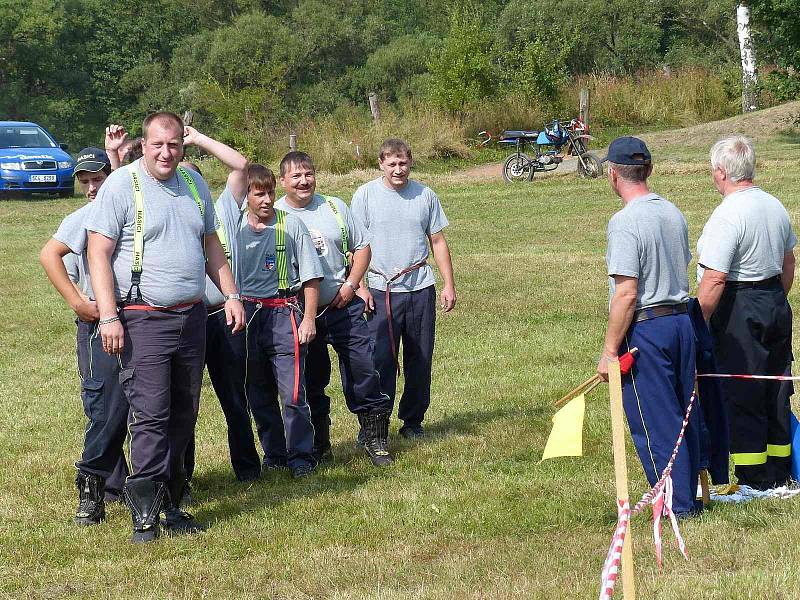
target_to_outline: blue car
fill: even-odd
[[[57,143],[51,134],[41,127],[33,123],[14,121],[0,121],[0,195],[40,193],[56,193],[63,197],[73,196],[74,192],[74,182],[72,170],[75,164],[73,158],[65,151],[68,145]]]

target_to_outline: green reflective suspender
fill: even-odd
[[[278,275],[278,289],[279,295],[287,295],[289,289],[286,244],[286,229],[285,224],[286,212],[275,208],[276,217],[275,234],[275,241],[276,263]]]
[[[333,213],[339,226],[341,234],[342,252],[347,258],[349,252],[348,229],[339,211],[333,198],[328,196],[322,196]]]
[[[217,235],[220,242],[229,265],[232,269],[231,259],[232,259],[231,249],[227,239],[226,229],[223,220],[215,206],[215,211],[218,223],[216,230]]]
[[[143,259],[145,213],[144,200],[141,181],[137,171],[136,163],[132,163],[128,167],[133,189],[135,217],[133,236],[134,249],[131,270],[131,287],[126,298],[126,302],[138,301],[142,300],[139,287],[141,278]],[[200,212],[201,218],[204,217],[204,206],[192,177],[183,167],[178,167],[178,171],[185,181]],[[131,296],[135,286],[137,296]]]
[[[133,256],[131,270],[131,285],[126,300],[127,302],[142,301],[139,285],[141,280],[142,264],[143,260],[144,226],[145,215],[143,195],[141,181],[136,170],[136,164],[131,164],[128,169],[130,174],[133,189],[135,217],[134,226],[134,241]],[[132,296],[134,287],[136,288],[136,295]]]

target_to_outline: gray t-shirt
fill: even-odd
[[[238,254],[238,268],[240,292],[243,296],[269,298],[277,295],[279,282],[275,246],[275,219],[265,229],[258,231],[244,218],[237,236]],[[308,230],[303,221],[287,213],[285,220],[285,236],[288,285],[291,293],[297,293],[306,281],[323,278],[323,271]]]
[[[727,274],[730,281],[760,281],[782,274],[784,255],[795,247],[797,239],[792,229],[788,213],[778,199],[757,187],[752,187],[728,194],[714,211],[705,226],[697,244],[698,260],[697,277],[699,282],[706,267]]]
[[[688,229],[686,220],[680,210],[670,202],[652,193],[633,200],[611,218],[608,225],[608,247],[606,257],[609,279],[610,298],[615,293],[614,275],[638,278],[636,308],[687,302],[689,289],[687,267],[691,259],[688,243]]]
[[[412,179],[401,191],[396,191],[385,186],[381,177],[360,186],[353,196],[351,207],[354,216],[369,230],[372,255],[371,268],[389,277],[418,262],[427,259],[429,253],[428,236],[440,232],[449,224],[437,196],[431,189]],[[401,277],[392,284],[392,291],[405,292],[426,288],[436,283],[431,265],[425,266]],[[381,290],[386,290],[385,278],[370,272],[367,277],[369,286]]]
[[[342,232],[338,221],[327,201],[317,193],[305,208],[293,208],[284,196],[274,206],[302,220],[308,229],[322,267],[324,278],[320,285],[319,306],[329,305],[346,278],[348,263],[342,247]],[[368,232],[365,227],[354,219],[350,210],[340,198],[328,197],[333,201],[346,228],[349,250],[353,251],[369,246]]]
[[[177,172],[169,181],[159,183],[143,172],[141,158],[133,163],[138,172],[143,189],[145,211],[143,260],[140,288],[145,302],[154,306],[168,306],[202,300],[205,286],[204,236],[215,232],[215,222],[213,205],[207,185],[200,175],[195,172],[190,173],[194,180],[204,207],[203,217],[187,185]],[[86,228],[117,241],[111,261],[114,276],[116,297],[119,302],[126,298],[131,286],[131,269],[133,256],[135,208],[130,174],[127,167],[114,171],[104,183],[92,205]]]
[[[59,227],[53,236],[54,239],[64,244],[70,249],[71,253],[64,256],[63,261],[69,277],[86,296],[93,299],[93,295],[91,286],[86,249],[87,241],[86,221],[91,208],[91,203],[88,203],[64,218]]]
[[[246,214],[242,209],[246,209],[246,196],[242,201],[241,208],[227,186],[215,204],[217,224],[224,227],[231,256],[230,264],[234,278],[238,286],[238,247],[236,243],[237,235]],[[224,296],[210,278],[206,276],[206,286],[204,300],[205,306],[214,306],[224,303]]]

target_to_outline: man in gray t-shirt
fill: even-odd
[[[74,173],[80,187],[89,202],[63,219],[57,231],[41,251],[40,260],[53,285],[75,312],[77,329],[76,348],[81,385],[81,396],[85,413],[89,423],[85,430],[82,457],[76,464],[76,483],[79,493],[79,504],[74,521],[80,525],[92,525],[104,520],[104,501],[119,499],[124,481],[128,473],[122,449],[126,433],[128,405],[119,382],[119,365],[117,360],[104,352],[97,336],[97,310],[86,264],[87,232],[85,226],[86,219],[97,193],[111,172],[111,164],[106,154],[98,148],[89,147],[79,153]]]
[[[597,371],[604,379],[608,379],[608,363],[632,348],[638,348],[635,366],[623,379],[623,402],[633,441],[650,485],[657,482],[669,461],[694,389],[695,373],[695,340],[693,327],[688,311],[688,286],[687,267],[691,257],[688,247],[688,231],[685,218],[673,204],[650,191],[647,180],[652,171],[651,155],[643,141],[632,137],[622,137],[613,141],[609,148],[609,181],[613,191],[622,199],[625,206],[610,219],[608,227],[608,249],[606,257],[611,295],[607,331]],[[672,468],[674,513],[687,515],[702,510],[702,503],[695,500],[700,464],[700,423],[696,409],[684,433],[684,439]]]
[[[324,391],[330,382],[331,364],[327,344],[333,345],[339,357],[340,373],[348,407],[358,418],[361,425],[360,439],[375,466],[385,466],[393,462],[388,450],[388,433],[391,404],[388,396],[381,392],[379,376],[374,366],[369,328],[364,317],[365,302],[355,295],[370,263],[369,237],[365,227],[353,218],[350,210],[340,199],[316,194],[315,168],[311,157],[301,152],[291,152],[282,159],[280,166],[280,182],[286,194],[275,206],[302,220],[308,228],[325,276],[320,285],[320,312],[316,320],[317,335],[309,345],[305,376],[308,398],[314,430],[314,452],[318,461],[332,459],[330,436],[330,399]]]
[[[394,402],[399,361],[398,355],[401,341],[403,346],[404,391],[399,403],[398,416],[404,423],[399,432],[405,437],[414,438],[425,435],[422,423],[429,404],[434,341],[436,297],[433,272],[428,262],[430,246],[444,283],[441,295],[441,307],[446,312],[451,311],[457,302],[450,251],[443,232],[448,223],[436,194],[429,188],[409,178],[412,161],[411,149],[403,140],[389,139],[384,142],[379,151],[379,162],[383,176],[361,186],[353,196],[351,208],[356,218],[369,229],[372,258],[367,279],[369,290],[359,290],[369,310],[375,313],[369,325],[375,344],[374,358],[380,377],[382,391]]]
[[[792,313],[786,296],[792,286],[795,269],[794,247],[797,241],[787,212],[778,199],[755,186],[755,151],[750,140],[742,136],[734,136],[718,141],[711,150],[712,179],[717,190],[723,197],[722,203],[713,211],[698,242],[698,299],[714,340],[714,351],[719,370],[725,374],[778,375],[790,374],[792,359]],[[791,478],[790,398],[793,392],[791,382],[723,379],[721,385],[730,409],[730,450],[739,483],[759,489],[766,489],[782,485]]]
[[[143,123],[143,158],[112,174],[94,201],[87,224],[89,265],[100,318],[100,333],[105,351],[119,357],[121,365],[120,377],[131,407],[130,439],[131,471],[124,490],[133,520],[133,542],[152,541],[158,537],[161,524],[172,533],[193,533],[203,528],[192,516],[178,509],[187,484],[183,458],[194,433],[204,364],[206,311],[202,301],[207,273],[226,295],[226,319],[236,332],[244,327],[244,312],[230,268],[215,231],[214,211],[208,189],[201,176],[177,168],[183,154],[184,127],[181,118],[171,112],[149,114]]]

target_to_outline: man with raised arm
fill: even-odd
[[[380,377],[382,391],[394,402],[399,364],[399,348],[402,341],[405,385],[398,409],[398,417],[404,422],[399,434],[410,439],[424,436],[423,420],[430,403],[431,374],[434,344],[436,301],[435,276],[428,260],[430,248],[442,278],[441,307],[444,312],[452,311],[457,300],[450,252],[443,230],[449,224],[436,194],[428,187],[409,178],[412,164],[411,149],[403,140],[389,138],[382,145],[378,154],[382,176],[361,186],[354,194],[351,207],[354,215],[369,231],[372,257],[367,279],[369,290],[358,290],[369,310],[375,313],[369,325],[375,345],[374,358]]]
[[[201,177],[177,166],[183,155],[184,124],[175,113],[159,112],[148,115],[142,124],[144,157],[110,175],[93,205],[87,223],[89,264],[99,315],[100,333],[105,351],[120,357],[120,379],[130,405],[130,438],[131,472],[125,487],[125,497],[132,513],[134,542],[156,540],[162,524],[169,533],[192,533],[204,528],[191,516],[178,508],[185,489],[184,453],[193,433],[197,415],[205,351],[206,310],[203,301],[206,273],[226,295],[226,321],[236,332],[244,328],[244,312],[234,280],[215,230],[214,209],[207,186]]]

